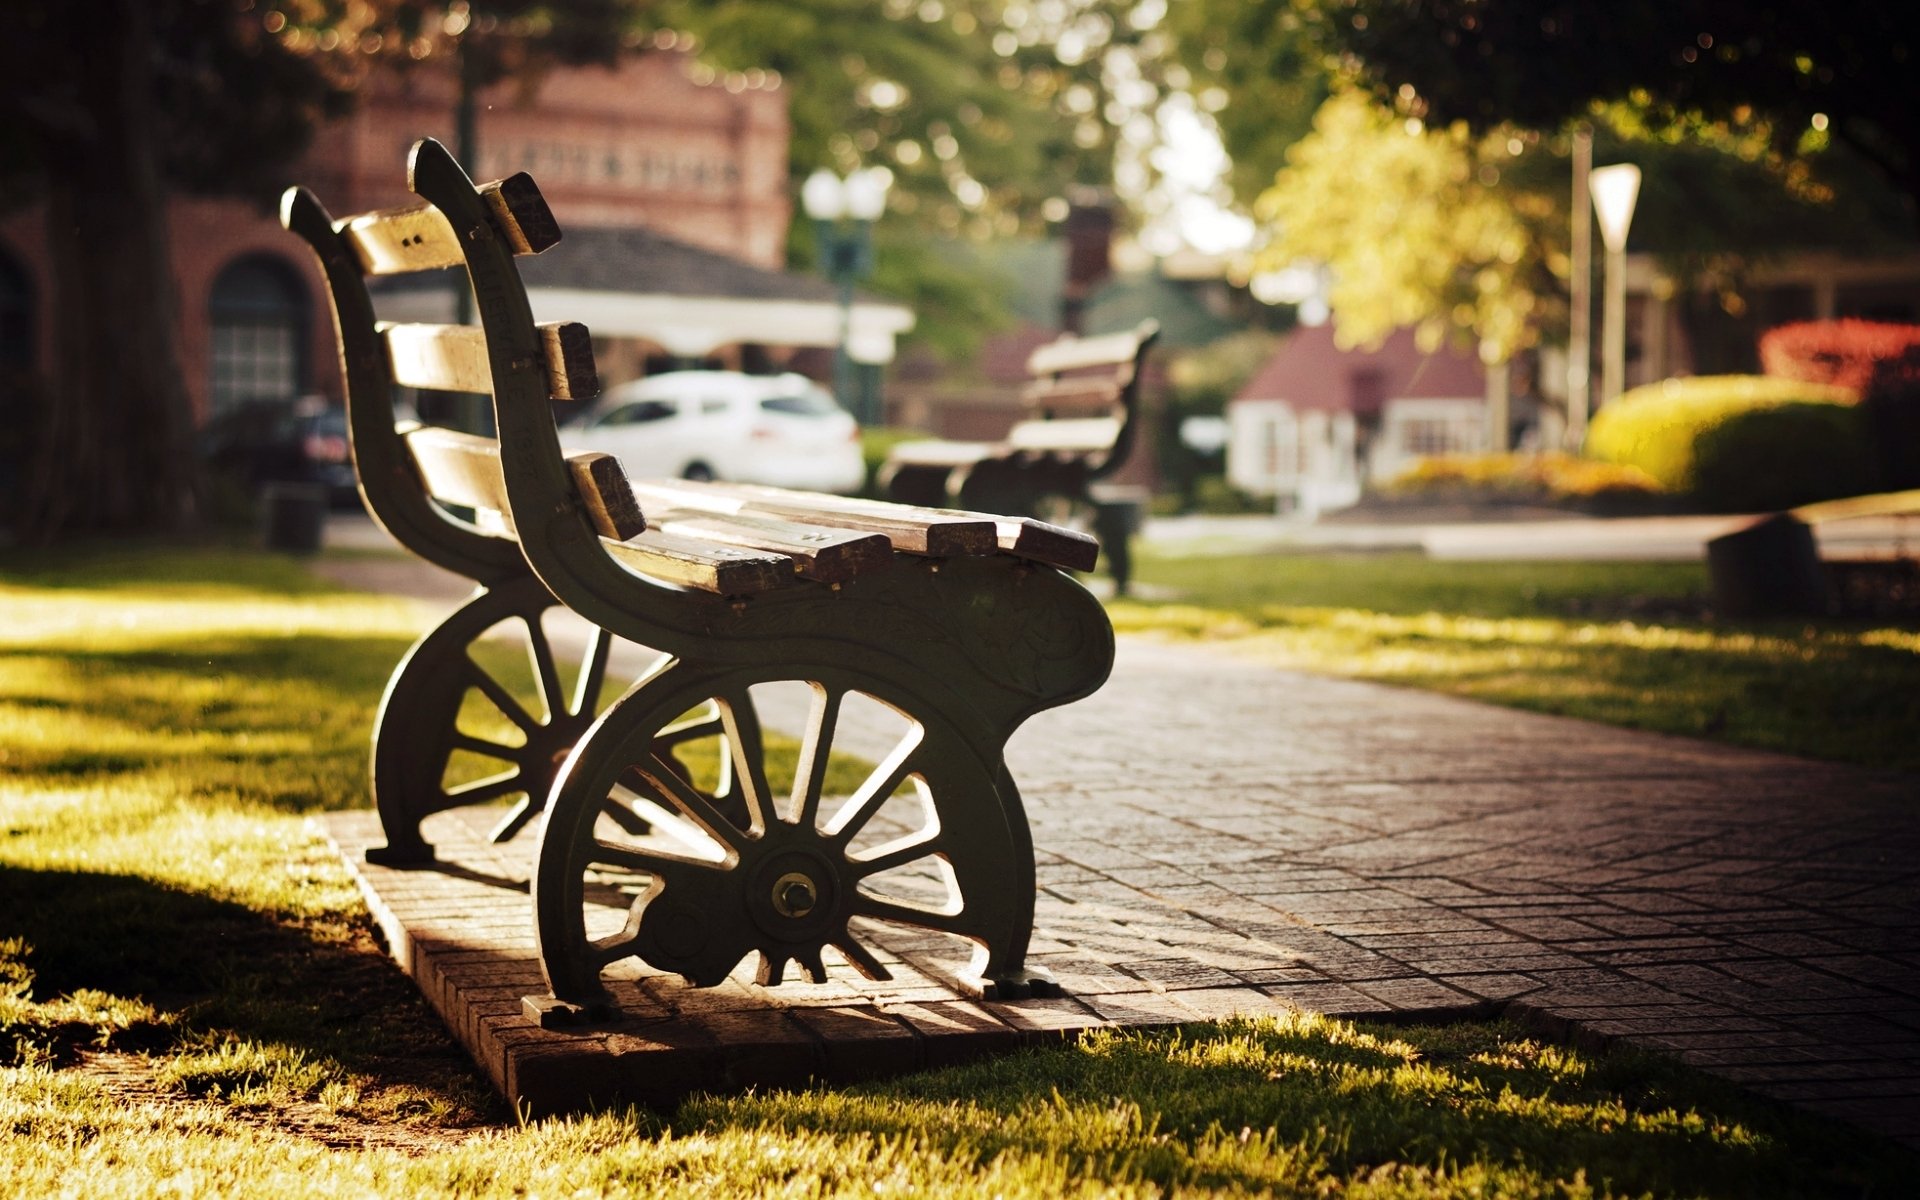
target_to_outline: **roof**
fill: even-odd
[[[862,363],[886,363],[894,358],[896,337],[914,324],[913,310],[898,302],[858,295],[850,313],[843,316],[837,288],[819,277],[765,269],[643,228],[576,227],[548,251],[516,260],[536,320],[582,321],[601,336],[646,338],[678,356],[702,357],[727,344],[746,343],[831,347],[844,340],[851,358]],[[452,319],[458,269],[381,278],[374,289],[378,311],[384,319],[445,321]]]
[[[1331,323],[1297,329],[1283,340],[1275,352],[1234,397],[1234,401],[1282,401],[1297,410],[1365,411],[1393,399],[1484,398],[1485,371],[1476,357],[1446,344],[1431,354],[1420,350],[1410,327],[1393,332],[1377,350],[1343,350],[1335,344],[1335,327]]]
[[[1246,322],[1224,318],[1212,313],[1191,289],[1155,270],[1110,276],[1088,299],[1083,315],[1083,326],[1089,335],[1131,331],[1144,319],[1152,318],[1160,323],[1159,347],[1163,350],[1200,347],[1246,327]]]
[[[519,261],[522,278],[529,288],[808,301],[838,304],[836,288],[824,278],[770,270],[642,228],[573,227],[550,250]]]

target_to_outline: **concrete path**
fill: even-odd
[[[1509,511],[1498,520],[1436,509],[1422,518],[1383,522],[1344,516],[1319,522],[1262,516],[1151,518],[1142,540],[1169,554],[1292,553],[1333,550],[1419,552],[1436,559],[1511,561],[1703,561],[1708,540],[1751,524],[1753,515],[1695,515],[1618,518],[1587,517],[1546,510]],[[1879,558],[1909,555],[1920,549],[1920,516],[1889,516],[1827,522],[1815,527],[1816,540],[1829,557]]]
[[[1203,650],[1124,641],[1113,680],[1092,699],[1037,718],[1013,740],[1009,758],[1031,814],[1042,884],[1034,958],[1060,976],[1084,1023],[1134,1023],[1249,1010],[1249,997],[1345,1015],[1506,1011],[1578,1040],[1652,1047],[1769,1094],[1920,1145],[1920,779],[1514,712],[1444,697],[1278,671]],[[326,564],[334,578],[414,595],[458,595],[428,569],[370,558]]]

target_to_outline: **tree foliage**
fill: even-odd
[[[1504,123],[1549,130],[1605,101],[1631,101],[1646,111],[1679,119],[1760,119],[1768,125],[1777,150],[1793,153],[1805,131],[1827,132],[1874,164],[1907,198],[1920,198],[1920,109],[1911,102],[1916,25],[1906,5],[1878,0],[1840,0],[1816,5],[1735,0],[1665,0],[1661,3],[1592,4],[1574,0],[1312,0],[1311,7],[1331,48],[1350,56],[1378,97],[1397,100],[1405,87],[1433,121],[1465,120],[1482,130]]]
[[[53,286],[46,302],[55,350],[45,406],[19,511],[8,514],[18,531],[43,541],[72,532],[174,527],[194,521],[202,490],[192,448],[193,414],[174,345],[176,315],[167,222],[167,197],[178,190],[261,193],[306,145],[317,122],[345,110],[359,68],[379,57],[427,58],[443,38],[471,29],[491,47],[474,68],[488,78],[546,58],[609,53],[631,8],[618,0],[422,4],[388,0],[23,0],[10,9],[11,35],[0,47],[0,195],[10,202],[43,199]]]
[[[1493,361],[1503,360],[1529,342],[1554,288],[1546,264],[1565,256],[1564,226],[1538,169],[1545,158],[1538,141],[1514,137],[1475,138],[1464,127],[1429,131],[1417,120],[1401,118],[1356,90],[1342,90],[1321,107],[1311,133],[1290,149],[1288,165],[1258,203],[1257,215],[1276,231],[1261,253],[1262,265],[1277,269],[1302,259],[1325,265],[1332,273],[1329,301],[1339,316],[1339,337],[1344,345],[1377,344],[1398,327],[1414,326],[1429,349],[1453,329],[1472,333]]]
[[[1181,69],[1174,81],[1194,91],[1202,110],[1210,113],[1232,162],[1229,179],[1233,194],[1249,207],[1286,163],[1286,150],[1311,132],[1314,115],[1330,95],[1334,76],[1310,12],[1303,13],[1297,0],[1183,0],[1169,8],[1166,20]]]

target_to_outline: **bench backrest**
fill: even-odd
[[[1148,319],[1129,332],[1093,337],[1067,337],[1037,348],[1028,359],[1030,379],[1021,396],[1029,415],[1010,430],[1006,443],[1017,450],[1072,455],[1084,459],[1089,479],[1096,479],[1118,468],[1131,450],[1139,408],[1145,356],[1158,333],[1158,323]]]
[[[633,640],[664,648],[707,627],[670,598],[692,591],[734,598],[786,587],[803,578],[831,584],[890,561],[894,552],[935,557],[1004,553],[1054,566],[1089,569],[1097,546],[1091,539],[1031,521],[889,506],[872,512],[856,501],[717,485],[648,491],[647,504],[659,504],[660,521],[643,516],[636,487],[612,456],[563,452],[553,418],[553,399],[588,399],[598,391],[589,332],[578,323],[536,324],[514,258],[556,244],[560,233],[530,177],[476,187],[441,145],[424,139],[409,159],[409,186],[428,203],[334,221],[310,193],[293,188],[283,200],[283,221],[312,245],[328,278],[346,375],[349,430],[363,498],[382,525],[414,553],[490,586],[531,570],[564,603],[606,628],[630,628]],[[477,301],[481,327],[376,323],[366,277],[443,267],[463,264]],[[499,435],[493,438],[397,421],[391,394],[395,384],[489,395]],[[443,505],[475,509],[480,521],[457,520]],[[634,576],[669,589],[636,588]]]
[[[531,346],[499,363],[487,329],[462,325],[376,323],[366,281],[374,277],[469,266],[469,245],[477,236],[495,241],[513,255],[537,254],[561,240],[557,223],[533,180],[523,173],[472,189],[485,230],[457,231],[443,210],[428,202],[333,219],[308,191],[292,188],[282,200],[282,221],[311,245],[321,261],[335,309],[346,386],[349,433],[361,492],[370,513],[404,545],[428,560],[485,583],[526,571],[525,558],[510,534],[511,520],[481,525],[455,519],[442,504],[505,512],[509,506],[497,441],[396,421],[394,386],[496,395],[496,365],[513,374],[532,372],[534,389],[550,400],[586,400],[599,393],[589,331],[577,322],[532,325]],[[574,456],[566,459],[566,497],[584,510],[601,536],[627,538],[644,529],[639,507],[616,460],[604,455]],[[505,281],[474,274],[484,321],[506,293],[519,293],[517,274]],[[458,170],[437,143],[421,147],[433,166]]]

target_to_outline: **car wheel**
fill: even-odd
[[[705,463],[697,461],[686,466],[683,471],[682,478],[689,481],[702,482],[713,481],[716,477],[714,471]]]

